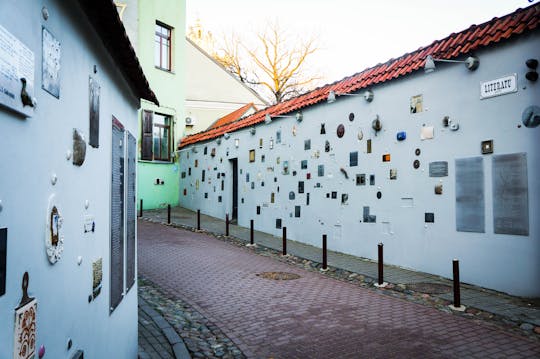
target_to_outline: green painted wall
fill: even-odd
[[[184,108],[185,88],[185,0],[138,0],[138,23],[137,54],[147,78],[160,103],[159,107],[151,103],[141,100],[141,111],[139,111],[139,157],[140,159],[141,138],[142,110],[150,110],[173,117],[173,134],[171,150],[174,151],[184,128],[185,112]],[[144,161],[138,161],[138,204],[143,198],[143,209],[157,208],[162,205],[170,204],[174,206],[179,204],[179,175],[176,155],[171,163]],[[155,67],[154,60],[154,37],[156,20],[173,28],[172,37],[172,72],[167,72]],[[158,177],[164,184],[155,184]]]

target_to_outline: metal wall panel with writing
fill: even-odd
[[[124,269],[124,130],[122,125],[113,117],[112,136],[112,175],[111,182],[111,209],[110,264],[110,311],[112,312],[122,300],[123,291]]]
[[[492,169],[493,191],[493,208],[494,232],[498,234],[524,235],[525,236],[529,235],[528,187],[527,164],[527,158],[525,153],[516,153],[493,156]]]
[[[484,178],[483,157],[474,157],[472,158],[456,159],[456,173],[455,177],[456,185],[456,230],[463,232],[472,232],[485,233],[485,227]]]
[[[127,185],[126,208],[126,284],[127,290],[131,289],[136,279],[136,228],[136,167],[137,145],[135,137],[131,133],[127,132]]]

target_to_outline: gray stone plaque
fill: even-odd
[[[485,214],[484,191],[484,182],[483,157],[474,157],[470,158],[456,159],[456,230],[463,232],[472,232],[485,233]]]
[[[429,163],[429,176],[432,177],[444,177],[448,176],[448,162],[444,161],[435,161],[437,162],[433,162]]]
[[[529,236],[528,186],[527,165],[527,158],[525,153],[516,153],[514,154],[509,154],[493,156],[492,169],[493,191],[493,205],[494,233]]]

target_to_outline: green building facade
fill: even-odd
[[[185,0],[130,0],[117,3],[118,9],[146,76],[159,101],[159,106],[147,101],[141,101],[141,108],[139,112],[139,129],[137,177],[137,206],[143,199],[143,209],[150,209],[162,207],[168,204],[175,206],[179,204],[179,187],[178,160],[175,150],[185,127],[184,121],[185,115],[184,105],[185,91]]]

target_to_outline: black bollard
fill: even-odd
[[[200,230],[201,229],[200,214],[200,209],[198,209],[197,212],[197,230]]]
[[[322,237],[322,247],[323,253],[322,264],[322,268],[323,270],[327,270],[327,236],[325,233]]]
[[[254,220],[250,220],[250,244],[253,245],[254,245]]]
[[[459,268],[459,262],[457,259],[453,259],[453,280],[454,302],[454,307],[457,308],[461,307],[460,300],[460,289]]]
[[[172,205],[168,204],[167,209],[167,223],[170,224],[171,222],[171,206]]]
[[[383,276],[383,245],[384,244],[380,243],[378,245],[378,284],[381,285],[384,283]]]
[[[143,215],[143,199],[140,199],[139,217],[142,217]]]
[[[226,236],[229,236],[229,215],[227,212],[226,217],[226,221],[225,219],[226,225]]]
[[[286,227],[283,227],[283,240],[282,251],[282,255],[286,255],[287,253],[287,232]]]

